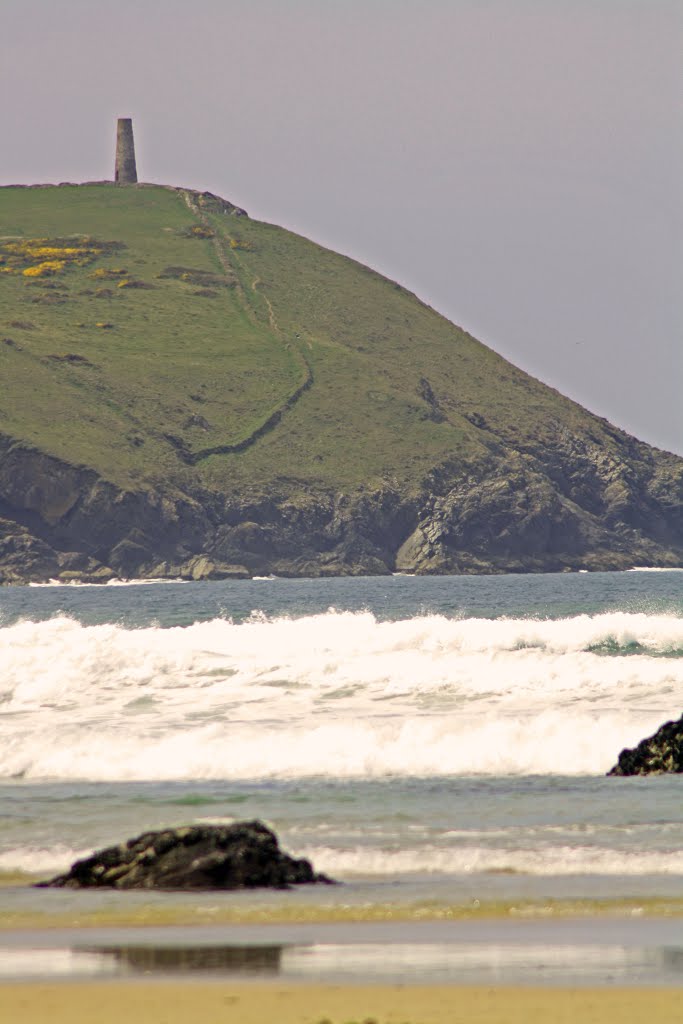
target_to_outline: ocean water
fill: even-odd
[[[624,745],[632,745],[683,710],[683,572],[637,571],[622,574],[246,581],[0,589],[0,873],[4,908],[79,909],[141,899],[141,895],[30,890],[24,882],[64,870],[76,857],[151,828],[258,817],[275,827],[284,848],[347,884],[293,895],[300,904],[366,908],[410,903],[438,916],[439,909],[556,901],[683,900],[683,778],[613,779],[604,777]],[[280,894],[224,894],[216,905],[267,907],[290,897]]]

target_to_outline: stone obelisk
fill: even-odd
[[[115,182],[121,184],[132,184],[137,183],[137,175],[133,133],[132,118],[119,118],[117,124],[116,162],[115,167]]]

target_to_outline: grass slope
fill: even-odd
[[[123,189],[103,186],[0,190],[0,246],[12,236],[25,239],[82,235],[125,244],[124,250],[43,278],[26,277],[22,272],[0,274],[0,332],[13,343],[0,345],[3,387],[0,402],[0,430],[71,462],[88,465],[122,487],[176,473],[179,465],[174,447],[164,435],[183,438],[190,448],[237,440],[250,431],[297,384],[299,364],[272,333],[253,321],[234,284],[228,284],[210,240],[184,235],[196,222],[179,193],[161,188]],[[203,282],[161,276],[168,267],[184,267],[216,276],[218,287],[202,287]],[[148,287],[119,287],[128,280]],[[104,271],[112,278],[94,276]]]
[[[68,461],[89,466],[122,487],[194,475],[221,489],[306,483],[324,490],[389,479],[410,488],[438,462],[454,457],[476,462],[486,450],[490,431],[522,446],[531,434],[538,442],[561,421],[600,430],[586,412],[514,367],[397,286],[367,268],[280,228],[202,207],[182,191],[150,186],[122,188],[103,185],[0,189],[0,242],[81,235],[124,244],[123,250],[43,278],[27,277],[20,271],[0,274],[0,333],[12,342],[0,345],[0,431]],[[170,266],[216,275],[218,286],[205,288],[198,274],[187,279],[160,276]],[[120,270],[148,287],[120,287],[122,278],[93,275]],[[187,466],[177,457],[178,446],[198,460]],[[257,444],[247,444],[251,435],[266,426]]]

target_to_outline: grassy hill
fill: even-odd
[[[8,580],[58,572],[87,573],[107,566],[124,573],[227,574],[235,564],[251,572],[463,571],[617,567],[636,561],[680,565],[683,550],[682,461],[635,441],[516,368],[401,288],[371,270],[280,228],[251,220],[233,205],[208,194],[156,186],[97,185],[0,188],[0,515],[6,525],[0,533],[0,573]]]

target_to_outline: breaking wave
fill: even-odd
[[[42,622],[23,621],[0,629],[0,777],[108,780],[216,778],[229,779],[410,776],[489,773],[590,774],[608,770],[622,746],[634,744],[668,717],[678,717],[683,700],[683,619],[675,616],[615,612],[556,620],[510,619],[455,619],[426,615],[395,622],[379,622],[371,613],[331,612],[294,619],[256,616],[240,624],[221,619],[181,627],[129,629],[114,625],[85,626],[65,615]]]

